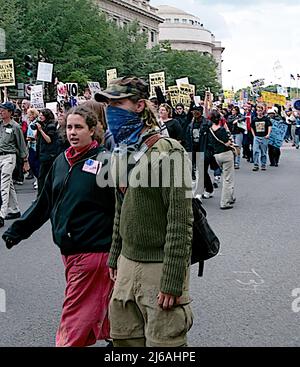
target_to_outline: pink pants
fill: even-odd
[[[84,253],[67,256],[62,256],[65,267],[65,273],[67,282],[61,320],[56,337],[56,347],[82,347],[95,344],[97,340],[105,339],[110,337],[110,327],[108,317],[108,306],[114,283],[110,280],[107,262],[109,253]]]

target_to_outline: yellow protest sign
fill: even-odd
[[[234,91],[230,90],[224,90],[224,98],[227,99],[234,99]]]
[[[267,92],[268,91],[263,91],[262,90],[261,95],[263,102],[270,104],[277,104],[283,106],[285,106],[286,102],[286,97],[282,95],[278,95],[277,93]]]
[[[170,98],[172,105],[173,106],[175,107],[178,102],[179,104],[179,88],[176,86],[169,86],[168,89],[169,98]]]
[[[156,72],[158,73],[153,73],[149,74],[150,95],[150,98],[155,97],[156,97],[155,87],[160,87],[162,91],[162,92],[164,95],[166,91],[165,82],[165,73],[163,72]]]
[[[190,94],[196,95],[195,94],[195,85],[188,84],[182,83],[181,85],[180,83],[179,94],[179,102],[183,104],[185,107],[189,107],[190,105],[191,99]]]
[[[15,85],[15,77],[14,64],[14,60],[12,59],[7,59],[5,60],[0,60],[0,87],[16,86]]]

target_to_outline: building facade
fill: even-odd
[[[150,0],[96,0],[96,2],[99,6],[102,11],[106,14],[108,18],[114,21],[118,25],[122,27],[132,21],[136,20],[140,23],[141,31],[148,33],[148,47],[150,48],[156,45],[159,41],[158,32],[159,34],[159,24],[165,20],[158,15],[158,9],[150,5]]]
[[[214,34],[212,32],[205,28],[203,24],[199,18],[174,7],[162,5],[158,7],[158,15],[164,19],[164,22],[159,24],[159,41],[169,41],[173,49],[189,51],[197,51],[205,54],[207,53],[213,56],[217,64],[218,70],[217,68],[218,81],[222,86],[222,69],[221,65],[222,61],[222,52],[225,50],[220,41],[216,41]]]

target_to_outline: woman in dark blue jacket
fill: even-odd
[[[7,247],[11,248],[22,240],[29,238],[33,232],[37,230],[50,218],[54,243],[59,247],[63,258],[67,282],[60,325],[56,337],[56,346],[86,346],[94,344],[96,340],[109,338],[108,305],[113,283],[110,279],[107,262],[111,244],[114,215],[114,188],[97,184],[97,176],[101,170],[105,170],[107,161],[104,156],[105,149],[94,138],[98,121],[96,116],[89,108],[82,106],[78,106],[67,114],[67,138],[71,145],[66,151],[58,156],[51,167],[40,194],[37,199],[32,205],[3,235]]]

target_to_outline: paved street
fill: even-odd
[[[192,267],[191,287],[192,303],[195,318],[193,327],[189,334],[189,341],[191,346],[262,346],[266,347],[287,346],[300,346],[300,336],[299,329],[300,313],[292,312],[292,290],[300,287],[300,228],[299,224],[300,210],[300,151],[285,145],[283,151],[279,168],[269,166],[267,171],[252,172],[252,166],[243,159],[241,168],[236,174],[236,193],[237,201],[233,210],[221,211],[219,207],[220,189],[216,190],[215,197],[204,202],[208,215],[209,221],[221,240],[221,253],[215,258],[207,261],[203,278],[198,278],[196,266]],[[6,312],[0,312],[0,346],[54,346],[56,328],[59,322],[65,282],[63,268],[59,250],[52,243],[49,222],[29,239],[9,251],[1,240],[0,253],[0,287],[6,292]],[[32,181],[27,181],[23,187],[18,186],[18,195],[22,210],[26,209],[37,194],[32,189]],[[9,225],[7,220],[4,229]]]

